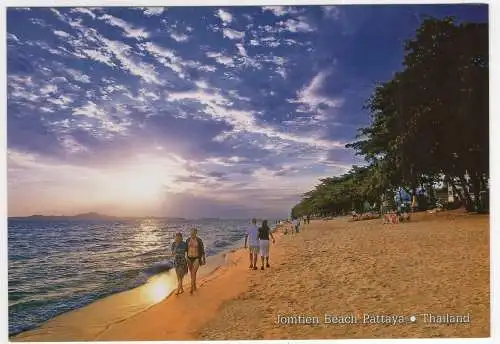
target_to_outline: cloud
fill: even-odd
[[[163,14],[166,9],[165,7],[149,7],[145,9],[143,13],[147,16],[149,17],[154,16],[158,16],[162,14]]]
[[[98,19],[106,21],[109,25],[121,28],[124,32],[126,37],[133,38],[138,39],[136,40],[141,40],[145,39],[149,37],[149,33],[145,29],[141,28],[136,28],[119,18],[107,14],[100,17]]]
[[[275,16],[279,17],[287,15],[293,15],[299,13],[300,13],[300,11],[292,7],[286,6],[288,7],[282,6],[263,6],[261,11],[268,11],[272,12]]]
[[[91,9],[85,8],[74,8],[69,11],[73,13],[78,13],[85,14],[89,15],[92,19],[96,19],[96,17],[95,13],[90,10]]]
[[[171,38],[178,42],[185,42],[189,40],[189,36],[185,34],[179,33],[174,33],[176,32],[170,34],[170,36]]]
[[[244,111],[231,108],[232,102],[217,93],[210,94],[203,90],[179,93],[168,93],[169,101],[177,101],[187,99],[198,101],[205,106],[203,114],[214,120],[220,121],[224,121],[233,127],[232,131],[222,133],[213,139],[220,142],[231,138],[239,134],[249,133],[263,135],[269,137],[301,144],[326,148],[343,147],[345,143],[324,140],[309,136],[301,136],[279,131],[269,126],[258,124],[254,114],[250,111]]]
[[[20,42],[20,41],[16,35],[9,33],[7,33],[7,40],[13,41],[16,42]]]
[[[335,19],[335,20],[340,18],[340,14],[341,14],[340,10],[338,6],[321,6],[323,13],[326,18]]]
[[[62,38],[68,38],[72,37],[71,35],[64,31],[56,30],[54,30],[53,33],[58,36]]]
[[[105,49],[100,48],[98,49],[81,49],[81,53],[83,54],[90,59],[101,63],[105,64],[110,67],[116,67],[116,66],[112,61],[112,53]]]
[[[71,154],[73,154],[85,152],[89,152],[89,149],[85,146],[81,144],[70,135],[63,135],[58,138],[58,139],[65,151]]]
[[[108,40],[103,38],[103,40],[106,44],[110,51],[112,51],[115,58],[119,60],[122,68],[128,71],[132,74],[137,76],[146,82],[161,85],[162,83],[159,78],[158,74],[155,70],[155,66],[142,62],[138,61],[134,57],[131,52],[131,47],[121,42]]]
[[[117,134],[122,134],[126,133],[132,122],[126,117],[117,118],[116,116],[112,116],[111,107],[108,105],[106,109],[98,105],[92,101],[87,101],[86,104],[73,109],[72,114],[75,117],[82,116],[83,120],[75,119],[74,125],[77,126],[70,129],[75,130],[77,129],[89,132],[93,136],[100,138],[110,138]],[[61,129],[65,133],[66,123],[52,123],[53,127]]]
[[[105,64],[111,67],[117,67],[112,60],[113,57],[119,61],[122,68],[131,74],[137,76],[148,83],[161,84],[157,73],[152,65],[140,61],[138,57],[134,55],[131,47],[122,42],[110,40],[99,34],[95,29],[86,27],[79,21],[72,21],[58,11],[53,10],[60,20],[66,22],[81,33],[80,38],[71,41],[72,49],[74,49],[73,54],[78,57],[86,57]],[[111,25],[120,27],[126,32],[126,36],[138,38],[147,37],[147,34],[141,29],[135,29],[122,20],[109,15],[104,15],[99,18],[106,21]]]
[[[320,110],[322,106],[326,106],[332,108],[340,107],[343,103],[343,99],[337,99],[326,96],[321,93],[321,89],[325,86],[325,79],[332,73],[331,69],[326,71],[320,72],[312,79],[310,83],[300,90],[297,94],[297,100],[289,101],[291,102],[300,103],[306,106],[306,111],[316,111]]]
[[[345,104],[339,112],[343,99],[333,96],[328,83],[332,71],[317,72],[316,54],[305,55],[306,48],[319,43],[309,33],[317,29],[296,9],[280,6],[262,10],[267,14],[253,10],[251,16],[232,9],[206,9],[208,14],[206,26],[202,27],[187,17],[172,16],[176,10],[157,17],[144,18],[144,8],[127,13],[113,9],[58,9],[47,16],[30,13],[37,23],[51,28],[51,32],[39,27],[45,36],[38,40],[13,26],[8,33],[8,76],[9,148],[39,153],[45,159],[63,159],[68,164],[91,166],[98,175],[106,168],[124,163],[143,153],[154,154],[153,161],[171,152],[184,159],[184,167],[176,172],[164,171],[173,180],[168,190],[180,199],[196,200],[201,208],[214,203],[221,216],[232,203],[241,214],[248,212],[277,212],[290,207],[318,176],[334,174],[348,164],[339,155],[350,135],[333,130],[328,116],[344,116]],[[85,174],[73,168],[75,174],[98,178],[93,173]],[[154,31],[154,21],[163,23],[161,30]],[[196,214],[195,209],[186,209],[189,214]],[[319,56],[326,52],[316,47]],[[215,34],[209,27],[219,27]]]
[[[65,70],[65,72],[69,75],[76,81],[78,81],[84,83],[89,83],[91,82],[91,78],[87,75],[78,70],[66,67]]]
[[[40,93],[43,95],[46,95],[51,93],[55,93],[59,90],[58,89],[57,85],[48,84],[46,85],[40,89]]]
[[[241,39],[245,37],[245,33],[228,28],[224,28],[223,31],[223,36],[230,39],[235,40]]]
[[[233,67],[235,66],[234,61],[232,57],[222,55],[221,53],[211,52],[207,52],[206,55],[207,57],[215,59],[218,63],[226,66]]]
[[[307,21],[305,17],[299,17],[296,19],[289,19],[283,22],[283,20],[279,23],[284,30],[295,33],[298,32],[306,33],[315,31],[315,28]]]
[[[228,12],[221,9],[218,9],[216,13],[217,16],[219,17],[223,24],[225,26],[233,21],[233,16]]]
[[[262,9],[264,11],[268,11],[272,12],[275,16],[282,16],[287,14],[288,12],[286,11],[284,6],[263,6]]]
[[[180,78],[184,78],[185,76],[183,68],[183,63],[181,59],[171,50],[150,42],[140,45],[140,47],[156,58],[158,62],[174,71]]]
[[[237,44],[236,45],[236,46],[238,50],[238,51],[242,57],[248,57],[247,51],[246,50],[243,44],[239,43]]]

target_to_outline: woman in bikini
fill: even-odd
[[[197,289],[196,284],[196,276],[199,266],[206,264],[205,257],[205,253],[203,241],[197,236],[197,229],[193,227],[190,238],[188,238],[186,242],[187,246],[187,259],[189,270],[191,274],[191,288],[190,293],[192,294]]]
[[[174,242],[171,249],[174,260],[174,264],[176,272],[178,283],[176,295],[178,295],[184,292],[183,287],[183,279],[186,274],[188,269],[187,264],[186,258],[187,246],[183,239],[181,232],[176,233]]]

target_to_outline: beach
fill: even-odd
[[[298,234],[276,234],[276,244],[271,246],[270,269],[253,271],[248,269],[248,252],[241,248],[226,255],[226,263],[199,281],[199,290],[193,295],[171,296],[128,318],[116,317],[117,321],[95,331],[90,330],[98,316],[117,311],[118,304],[106,303],[105,299],[78,310],[61,315],[34,330],[22,333],[10,339],[15,341],[128,340],[178,340],[287,339],[397,338],[462,337],[488,337],[490,333],[490,306],[489,217],[485,215],[474,215],[459,210],[439,213],[416,213],[408,223],[383,225],[381,219],[352,222],[346,217],[326,221],[314,220]],[[132,291],[120,297],[136,299],[140,295]],[[344,323],[326,323],[335,319],[344,319]],[[417,321],[406,321],[414,315]]]

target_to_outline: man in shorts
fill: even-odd
[[[245,241],[245,248],[247,248],[247,244],[248,242],[249,252],[250,264],[249,269],[257,270],[256,264],[259,251],[258,228],[256,224],[257,222],[255,218],[254,218],[251,225],[247,228],[246,232]]]

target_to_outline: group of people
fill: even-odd
[[[310,222],[310,216],[308,215],[302,218],[296,218],[298,217],[293,218],[291,222],[289,221],[286,222],[286,223],[291,225],[291,233],[299,233],[302,225],[309,224]],[[285,230],[284,234],[288,234],[288,226],[285,226]]]
[[[199,267],[206,264],[205,248],[202,239],[198,237],[198,229],[192,228],[190,237],[185,242],[181,232],[176,233],[174,241],[171,248],[171,253],[174,260],[174,265],[178,283],[176,295],[184,293],[183,284],[183,280],[188,271],[190,272],[191,282],[191,286],[190,293],[193,294],[197,289],[196,278]],[[256,219],[252,219],[251,226],[248,227],[245,234],[245,248],[249,247],[250,263],[250,268],[257,271],[257,261],[259,253],[261,257],[261,270],[264,270],[264,266],[270,269],[269,258],[269,254],[270,238],[275,244],[275,239],[268,224],[268,220],[263,220],[261,226],[258,228]]]
[[[245,241],[244,247],[247,248],[247,243],[249,249],[250,269],[257,270],[257,261],[259,253],[261,257],[261,270],[264,270],[264,261],[266,268],[270,268],[269,257],[270,237],[274,245],[275,239],[268,225],[267,220],[263,220],[260,227],[257,226],[257,220],[252,218],[252,223],[248,228],[246,232]]]
[[[384,214],[384,224],[396,224],[400,222],[405,222],[410,221],[410,213],[406,211],[401,211],[403,212],[392,210]]]
[[[192,295],[197,288],[196,283],[196,277],[199,266],[206,264],[205,250],[203,240],[197,236],[198,232],[196,228],[193,228],[190,236],[184,243],[182,233],[178,232],[175,236],[175,240],[172,245],[171,251],[174,258],[174,265],[178,281],[178,285],[176,295],[178,295],[184,292],[183,285],[183,280],[189,269],[191,276],[191,287],[190,292]]]

